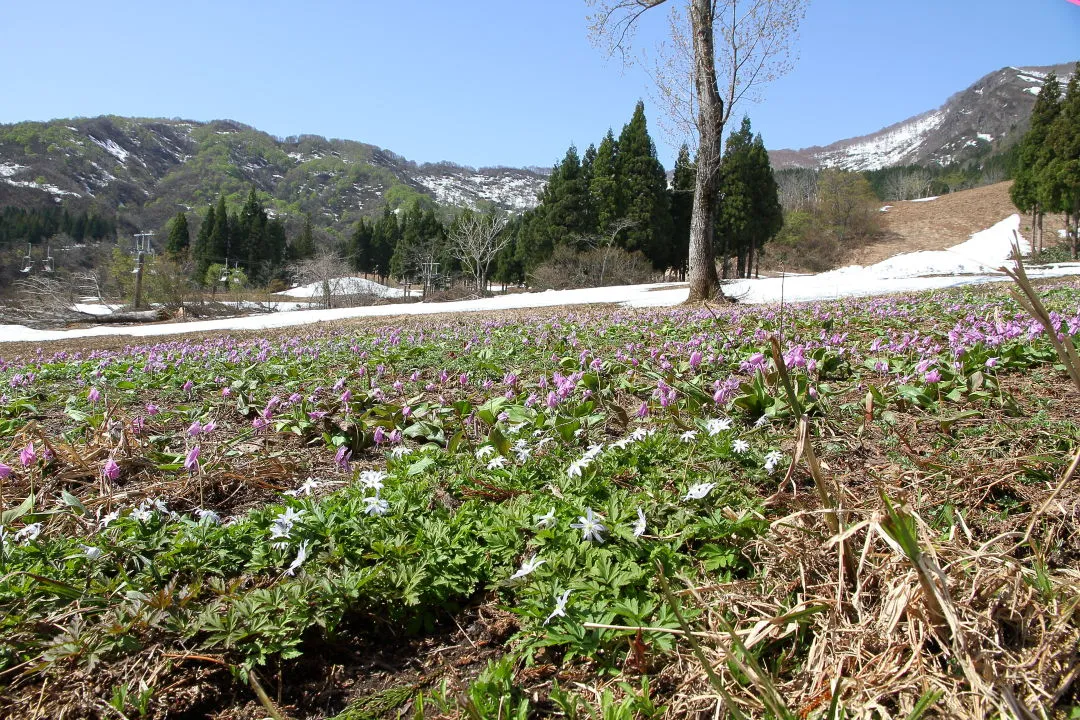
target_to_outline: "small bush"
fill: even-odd
[[[630,253],[620,248],[596,248],[578,253],[566,245],[557,248],[549,260],[536,268],[530,276],[531,284],[539,289],[562,289],[637,284],[653,281],[655,274],[651,265],[641,252]]]

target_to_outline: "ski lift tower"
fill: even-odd
[[[32,269],[33,262],[32,255],[32,244],[28,242],[28,249],[27,254],[24,259],[24,266],[21,272],[28,275]]]
[[[141,303],[142,285],[142,281],[144,265],[144,256],[148,254],[153,256],[154,252],[151,242],[151,238],[156,234],[152,231],[134,234],[135,243],[136,265],[134,272],[136,276],[136,281],[134,303],[134,309],[138,309]]]

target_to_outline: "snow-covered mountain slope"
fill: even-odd
[[[910,164],[930,164],[945,165],[985,154],[989,150],[1003,150],[1020,138],[1026,127],[1035,99],[1048,72],[1054,70],[1063,86],[1074,67],[1074,63],[1053,66],[1020,68],[1008,67],[987,75],[966,89],[954,95],[942,106],[864,136],[839,141],[824,147],[769,151],[774,168],[803,167],[836,167],[849,170],[872,170]]]

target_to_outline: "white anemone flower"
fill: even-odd
[[[301,566],[306,560],[308,556],[308,548],[309,544],[307,540],[305,540],[299,545],[297,555],[296,557],[286,570],[284,574],[292,576]]]
[[[475,450],[475,456],[478,460],[482,460],[494,454],[496,450],[494,446],[490,445],[484,445]]]
[[[646,527],[646,518],[642,508],[637,508],[637,519],[633,525],[633,533],[634,537],[640,537],[645,533]]]
[[[694,441],[697,437],[699,431],[691,429],[684,432],[680,436],[680,440],[684,443],[690,443]]]
[[[509,580],[514,581],[525,577],[535,571],[538,567],[547,561],[543,559],[539,559],[534,556],[523,562],[520,569],[510,576]]]
[[[550,509],[544,516],[536,516],[535,521],[537,526],[541,528],[549,527],[555,523],[555,509]]]
[[[387,473],[383,471],[373,470],[367,470],[360,473],[358,480],[365,489],[372,489],[378,491],[383,488],[383,482],[387,477]]]
[[[499,456],[494,457],[488,462],[486,466],[488,470],[494,470],[502,468],[506,465],[507,459],[503,456],[499,455]]]
[[[567,589],[562,595],[556,598],[556,605],[553,611],[545,620],[543,624],[546,625],[555,617],[566,617],[566,612],[565,611],[568,598],[571,591]]]
[[[765,458],[764,467],[767,472],[771,474],[783,458],[783,454],[774,450],[766,454]]]
[[[748,451],[750,447],[749,443],[745,440],[740,438],[734,441],[732,447],[733,451],[737,454],[742,454]]]
[[[14,535],[14,541],[19,542],[28,543],[37,539],[43,528],[42,523],[36,522],[25,526]]]
[[[104,552],[99,548],[81,544],[80,546],[86,558],[92,562],[101,558]]]
[[[715,436],[721,432],[729,430],[732,424],[731,420],[727,418],[715,418],[708,421],[706,426],[707,430],[711,436]]]
[[[364,512],[369,515],[385,515],[389,510],[389,503],[377,495],[372,497],[365,497],[364,502],[368,505]]]
[[[607,531],[606,527],[598,521],[591,508],[586,508],[586,515],[578,518],[579,522],[570,524],[570,528],[581,529],[583,533],[582,541],[604,542],[603,533]]]
[[[716,486],[716,483],[699,483],[691,486],[686,494],[683,498],[683,500],[694,500],[701,499],[707,496],[712,489]]]

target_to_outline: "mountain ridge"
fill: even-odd
[[[534,170],[508,167],[475,168],[450,162],[416,163],[385,149],[362,142],[305,135],[279,138],[237,121],[98,116],[0,125],[0,204],[28,207],[59,202],[78,208],[103,207],[121,211],[130,225],[159,228],[178,211],[200,210],[222,193],[238,205],[252,186],[263,196],[271,213],[288,216],[297,223],[310,213],[321,225],[343,234],[359,217],[379,214],[384,206],[394,210],[414,203],[518,212],[533,206],[547,176]]]
[[[920,113],[871,133],[837,141],[827,145],[802,148],[769,150],[774,169],[835,167],[841,169],[861,171],[913,164],[930,164],[944,166],[976,160],[994,151],[1005,150],[1019,139],[1028,120],[1038,91],[1048,72],[1053,69],[1063,85],[1076,64],[1071,62],[1048,66],[1006,67],[987,74],[968,87],[952,94],[941,106]]]

